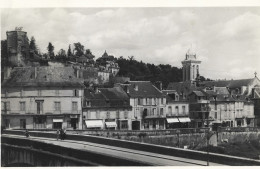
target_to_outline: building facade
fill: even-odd
[[[36,67],[24,67],[22,68],[15,68],[12,70],[10,78],[2,83],[1,99],[2,111],[2,123],[6,128],[17,129],[58,129],[62,128],[73,129],[81,129],[81,113],[82,115],[81,107],[84,85],[77,81],[72,68]]]
[[[189,104],[187,100],[185,100],[181,97],[179,95],[176,91],[172,90],[164,90],[162,91],[166,96],[166,127],[167,129],[182,128],[186,128],[190,127],[190,123],[191,121],[189,115]]]
[[[129,96],[130,98],[130,105],[132,106],[132,110],[130,114],[132,130],[152,130],[165,129],[166,127],[166,96],[150,82],[148,81],[131,81],[121,84],[116,84],[116,86],[121,86]]]
[[[131,130],[131,118],[130,113],[132,109],[128,95],[120,87],[108,88],[99,88],[95,87],[91,88],[85,89],[84,95],[83,108],[83,129],[96,129],[119,130]]]

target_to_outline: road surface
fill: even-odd
[[[25,138],[25,136],[16,135],[2,134],[3,136],[19,138],[29,139],[43,142],[61,146],[63,147],[67,147],[82,150],[90,151],[111,156],[115,156],[117,157],[135,160],[145,162],[152,165],[159,166],[203,166],[207,165],[207,162],[198,160],[184,158],[172,156],[153,153],[124,148],[93,143],[88,142],[84,141],[66,140],[58,140],[51,138],[35,137]],[[218,166],[222,164],[213,163],[209,162],[210,166]]]

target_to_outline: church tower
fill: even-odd
[[[189,49],[186,54],[185,60],[183,61],[182,62],[183,68],[182,66],[183,72],[183,82],[187,82],[187,81],[191,82],[196,80],[196,79],[199,75],[199,66],[201,62],[202,61],[197,60],[196,53],[191,50],[193,49]]]

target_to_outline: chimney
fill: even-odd
[[[137,91],[138,91],[138,85],[136,84],[134,84],[134,90]]]
[[[125,91],[128,95],[129,93],[129,86],[127,84],[125,87]]]

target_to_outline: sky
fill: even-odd
[[[10,31],[19,26],[23,27],[23,31],[27,31],[28,37],[34,36],[37,44],[42,53],[47,52],[47,46],[50,41],[53,44],[57,53],[61,49],[67,50],[69,45],[78,42],[85,46],[85,49],[90,49],[96,58],[101,57],[105,50],[111,55],[118,57],[122,56],[126,58],[133,55],[136,60],[156,64],[168,64],[180,68],[182,67],[181,62],[185,57],[186,53],[191,46],[197,55],[197,59],[202,61],[200,69],[200,74],[205,77],[212,79],[230,79],[253,78],[256,71],[260,78],[260,7],[182,7],[146,8],[142,7],[128,8],[99,8],[13,8],[1,10],[1,39],[6,39],[6,31]]]

